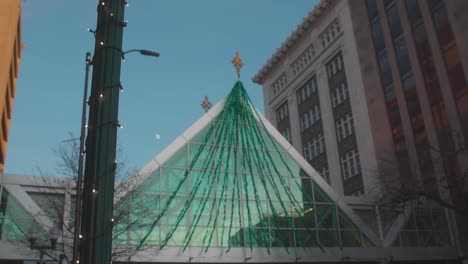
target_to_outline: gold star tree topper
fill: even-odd
[[[237,73],[237,76],[239,80],[240,78],[240,71],[244,64],[243,63],[240,57],[238,52],[236,52],[234,57],[232,61],[233,64],[236,69]]]

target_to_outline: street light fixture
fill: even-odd
[[[122,54],[125,54],[133,52],[138,52],[143,55],[148,56],[158,57],[161,55],[157,52],[151,51],[152,50],[140,49],[134,49],[126,51]]]
[[[117,47],[104,45],[104,44],[102,41],[101,44],[104,47],[102,48],[107,48],[114,49],[120,52],[122,60],[125,61],[125,54],[136,52],[138,52],[142,55],[147,56],[158,57],[161,55],[157,52],[145,49],[133,49],[126,51],[124,51],[118,48]]]
[[[44,252],[47,250],[55,250],[60,233],[60,231],[55,224],[50,228],[49,233],[50,245],[48,245],[41,243],[42,244],[37,243],[39,236],[39,228],[40,228],[38,224],[34,219],[28,231],[28,239],[30,243],[30,249],[33,250],[39,250],[40,252],[40,262],[38,263],[45,263],[43,259],[44,259]]]

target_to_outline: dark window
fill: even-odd
[[[389,63],[388,61],[388,57],[385,51],[385,50],[379,54],[378,57],[378,62],[381,76],[383,85],[385,86],[391,83],[392,81],[392,76]]]
[[[378,18],[372,22],[371,27],[372,32],[373,36],[374,43],[375,49],[377,53],[381,51],[385,46],[384,38],[380,21]]]
[[[421,18],[421,15],[418,3],[418,0],[406,0],[406,4],[408,16],[410,20],[410,22],[414,23],[416,21]]]
[[[308,80],[296,93],[297,95],[298,104],[300,104],[307,100],[311,95],[317,91],[317,80],[315,76],[314,76]]]
[[[384,5],[387,6],[393,3],[393,0],[384,0]]]
[[[401,37],[395,41],[395,50],[397,58],[399,70],[400,70],[400,74],[402,75],[406,73],[411,70],[411,67],[408,54],[406,43],[403,37]]]
[[[279,122],[287,118],[288,118],[289,114],[287,101],[277,108],[276,112],[277,122]]]
[[[397,35],[401,34],[401,26],[400,19],[397,8],[396,4],[394,4],[387,8],[387,10],[388,20],[392,37],[399,36]]]
[[[387,102],[389,102],[396,99],[395,90],[392,82],[391,84],[390,84],[384,88],[385,98]]]
[[[437,7],[443,3],[443,1],[441,0],[427,0],[428,5],[430,9],[433,9]]]
[[[427,41],[427,36],[424,25],[422,22],[420,22],[413,25],[413,36],[415,40],[417,45],[423,43]]]
[[[415,89],[415,84],[414,80],[413,75],[412,73],[408,73],[403,79],[403,86],[405,90],[411,90]]]
[[[286,127],[283,131],[280,132],[286,140],[290,143],[292,143],[292,138],[291,134],[290,127]]]
[[[341,53],[340,53],[337,55],[327,63],[327,74],[329,79],[332,79],[335,75],[343,70],[344,70],[344,65],[343,58]]]
[[[367,6],[367,10],[370,21],[371,20],[378,15],[377,5],[377,1],[375,0],[367,0],[366,2]]]

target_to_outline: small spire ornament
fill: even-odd
[[[236,69],[237,73],[237,76],[239,80],[240,78],[240,71],[244,64],[243,63],[240,57],[238,52],[236,52],[234,57],[232,61],[232,63]]]
[[[212,105],[207,96],[206,95],[203,101],[202,100],[201,107],[206,111],[204,112],[208,112],[208,111],[212,106]]]

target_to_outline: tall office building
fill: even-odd
[[[437,0],[425,1],[364,0],[348,1],[323,0],[305,17],[303,21],[252,79],[263,86],[266,116],[310,163],[338,192],[346,196],[371,196],[384,190],[387,183],[382,183],[381,179],[396,182],[404,188],[420,187],[436,196],[442,195],[441,181],[454,183],[467,170],[466,151],[466,141],[468,137],[468,88],[466,78],[468,71],[468,50],[459,48],[467,45],[468,2],[462,0],[444,1]]]
[[[438,0],[355,0],[351,1],[321,0],[252,79],[263,86],[266,116],[337,192],[343,195],[348,203],[356,206],[364,203],[385,200],[402,203],[412,200],[425,199],[452,209],[457,214],[459,238],[468,237],[467,229],[461,225],[467,218],[468,130],[468,50],[461,47],[468,47],[468,2],[463,0],[442,1]],[[467,250],[468,243],[461,238],[461,246]]]
[[[6,157],[9,130],[12,113],[18,70],[20,59],[21,47],[20,24],[20,0],[2,0],[0,3],[0,117],[1,121],[0,126],[0,171],[3,171]]]

